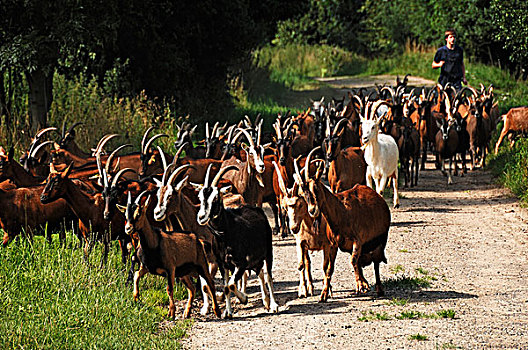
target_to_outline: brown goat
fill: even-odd
[[[43,185],[26,188],[18,188],[7,190],[0,189],[0,206],[3,208],[0,211],[0,226],[4,230],[3,245],[6,246],[8,242],[24,230],[29,237],[41,231],[47,223],[47,239],[51,242],[51,234],[55,228],[60,229],[60,235],[61,241],[64,237],[64,228],[60,225],[67,220],[71,220],[72,212],[65,201],[61,199],[45,204],[40,203],[40,195],[44,187]]]
[[[104,244],[104,252],[101,263],[106,263],[108,252],[110,239],[119,239],[121,250],[123,263],[126,263],[128,255],[127,245],[130,241],[124,233],[124,219],[120,214],[115,216],[109,221],[104,219],[104,199],[101,193],[90,193],[84,188],[69,178],[73,167],[71,163],[63,172],[57,172],[51,164],[50,169],[50,173],[40,197],[42,203],[47,203],[60,198],[64,199],[79,219],[79,229],[85,241],[85,254],[89,245],[90,232],[94,233],[97,239],[102,239]]]
[[[325,219],[323,218],[318,222],[308,214],[306,201],[297,193],[298,186],[295,182],[291,189],[286,188],[278,167],[274,161],[275,170],[278,176],[281,190],[283,193],[281,205],[287,211],[289,228],[294,235],[296,240],[297,255],[298,261],[298,269],[300,273],[300,283],[298,289],[298,297],[305,297],[308,295],[313,295],[313,281],[311,271],[311,264],[308,251],[314,251],[323,250],[324,259],[323,262],[323,270],[325,273],[323,291],[320,297],[320,301],[325,301],[328,296],[324,291],[330,291],[330,279],[326,276],[332,276],[338,247],[334,245],[328,240],[327,231],[328,227]]]
[[[379,273],[379,263],[387,261],[384,252],[391,220],[388,205],[382,197],[369,187],[361,185],[357,185],[346,191],[334,194],[320,181],[322,167],[318,168],[315,176],[311,177],[309,167],[312,151],[307,158],[304,170],[305,179],[296,168],[295,180],[299,186],[299,192],[305,200],[308,206],[308,213],[315,218],[322,214],[331,229],[327,232],[329,241],[333,244],[338,246],[340,250],[351,253],[351,260],[355,275],[357,292],[362,293],[368,290],[368,284],[363,275],[362,268],[373,262],[376,280],[376,289],[378,296],[384,295]],[[329,282],[332,276],[327,276]],[[323,290],[326,295],[329,290]]]
[[[333,192],[335,193],[352,188],[356,184],[364,184],[366,180],[365,176],[367,165],[363,157],[363,151],[358,147],[349,147],[345,149],[341,149],[341,141],[342,135],[346,127],[343,123],[347,123],[347,119],[342,119],[331,129],[329,120],[327,118],[327,126],[326,137],[323,142],[325,150],[325,162],[328,173],[328,181]]]
[[[166,232],[154,229],[147,218],[146,211],[149,206],[150,196],[143,205],[140,200],[148,192],[142,192],[133,204],[130,199],[126,207],[117,206],[125,214],[126,220],[125,230],[127,234],[138,233],[140,243],[137,255],[141,262],[140,270],[135,273],[134,280],[134,299],[139,300],[139,279],[148,272],[155,275],[165,276],[167,280],[167,292],[169,299],[169,310],[168,317],[175,318],[175,308],[173,292],[175,278],[179,277],[188,289],[188,301],[184,310],[183,319],[189,316],[195,292],[195,288],[190,278],[191,273],[197,273],[203,281],[202,286],[212,299],[213,309],[216,316],[220,318],[220,310],[216,298],[214,282],[208,271],[208,265],[203,245],[194,233]]]
[[[510,133],[527,132],[528,130],[528,107],[515,107],[517,108],[512,108],[505,114],[501,116],[501,117],[504,122],[503,128],[501,132],[495,147],[495,154],[497,154],[500,145],[504,137]]]

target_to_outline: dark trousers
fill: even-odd
[[[457,93],[462,87],[462,78],[454,78],[441,75],[440,76],[438,80],[439,84],[441,84],[444,89],[448,82],[449,84],[456,88]]]

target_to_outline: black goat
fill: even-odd
[[[278,305],[275,300],[273,291],[272,270],[273,257],[272,248],[272,231],[266,216],[261,208],[244,205],[237,208],[223,208],[222,195],[218,187],[218,183],[224,173],[230,170],[238,170],[237,166],[229,166],[221,169],[209,184],[211,166],[208,167],[204,183],[199,193],[200,207],[197,216],[198,224],[203,225],[208,225],[213,231],[217,237],[218,251],[219,256],[217,260],[220,270],[223,271],[224,289],[226,301],[226,308],[224,312],[224,317],[232,317],[232,310],[230,296],[232,291],[242,303],[247,303],[247,296],[237,289],[237,283],[242,277],[246,270],[253,270],[259,277],[263,301],[265,308],[274,312],[278,312]],[[229,280],[229,270],[233,274]],[[266,283],[269,290],[266,289]]]

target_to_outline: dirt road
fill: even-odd
[[[184,348],[229,349],[237,348],[250,349],[344,349],[459,348],[470,349],[495,348],[528,349],[528,229],[526,212],[508,192],[494,185],[489,173],[479,170],[457,178],[452,186],[447,186],[445,178],[428,163],[428,170],[421,173],[417,188],[402,191],[402,207],[392,211],[392,223],[387,248],[388,265],[381,265],[382,280],[388,283],[385,298],[377,298],[372,290],[367,296],[354,296],[354,280],[348,254],[339,252],[333,279],[333,296],[326,304],[318,303],[318,296],[297,299],[298,278],[294,238],[276,239],[274,247],[274,275],[276,295],[281,306],[279,314],[268,314],[263,309],[257,282],[254,278],[249,281],[250,300],[247,305],[236,304],[234,320],[201,319],[196,311],[196,321],[184,343]],[[312,257],[317,294],[322,290],[322,253],[313,253]],[[374,284],[373,268],[369,266],[365,270],[369,283]],[[441,311],[455,318],[429,318]],[[415,287],[428,282],[429,287]],[[414,340],[422,336],[428,340]]]
[[[354,295],[355,283],[349,255],[339,251],[332,283],[334,296],[326,303],[317,303],[322,286],[322,254],[318,252],[311,254],[316,296],[297,299],[298,274],[294,238],[275,239],[273,269],[276,295],[280,306],[280,314],[267,314],[263,308],[257,281],[253,276],[249,284],[249,303],[245,305],[235,304],[234,320],[202,319],[194,307],[196,320],[182,346],[192,349],[454,349],[528,349],[528,214],[508,192],[495,185],[490,174],[482,170],[469,173],[464,177],[455,177],[453,185],[447,186],[447,181],[430,160],[425,171],[421,172],[418,187],[402,190],[401,209],[391,210],[392,220],[386,252],[389,264],[381,266],[382,279],[386,284],[386,296],[378,299],[373,291],[362,297]],[[373,267],[365,267],[365,275],[370,284],[374,284]],[[338,82],[333,88],[350,88]]]

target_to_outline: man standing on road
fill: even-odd
[[[443,87],[449,82],[455,87],[458,92],[462,87],[462,83],[467,84],[465,73],[465,68],[463,60],[463,49],[459,46],[455,44],[456,38],[456,32],[452,29],[450,29],[445,32],[446,45],[438,49],[433,60],[432,65],[433,69],[441,68],[440,75],[438,81]]]

